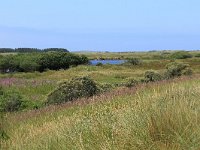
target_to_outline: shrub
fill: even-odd
[[[19,66],[20,70],[20,71],[25,72],[30,72],[37,71],[39,68],[40,67],[38,63],[35,61],[30,60],[26,59],[26,60],[20,62]]]
[[[18,62],[16,60],[14,55],[5,55],[7,56],[3,56],[0,60],[0,70],[3,72],[12,72],[16,70],[17,70],[18,66]]]
[[[129,58],[127,62],[133,65],[139,65],[143,62],[138,58]]]
[[[133,78],[129,78],[127,82],[126,81],[125,86],[130,88],[131,87],[135,87],[139,82],[139,81]]]
[[[152,70],[148,71],[146,71],[144,76],[145,78],[145,82],[153,82],[162,80],[162,76],[158,73]]]
[[[17,111],[23,108],[24,104],[23,106],[23,103],[24,102],[22,96],[18,93],[14,91],[3,91],[1,87],[0,94],[0,112],[10,112]]]
[[[182,71],[182,75],[184,75],[188,76],[192,75],[193,71],[191,70],[193,69],[187,68]]]
[[[189,65],[187,64],[180,63],[174,62],[167,64],[166,68],[167,70],[165,73],[165,78],[167,79],[181,76],[182,75],[190,75],[192,74],[192,70],[191,70]]]
[[[67,81],[61,84],[60,85],[57,89],[50,93],[47,98],[47,104],[59,104],[65,102],[70,101],[83,97],[88,97],[92,96],[98,92],[99,90],[96,84],[93,80],[88,77],[77,77],[79,78],[75,78],[70,81]]]
[[[81,64],[85,64],[89,62],[88,58],[85,56],[84,55],[80,56],[69,53],[61,52],[46,52],[48,53],[43,53],[42,56],[39,61],[40,67],[40,71],[44,71],[46,69],[54,70],[65,69],[69,68],[69,66],[76,66]]]
[[[183,51],[179,51],[174,53],[171,55],[171,58],[176,59],[181,59],[192,58],[192,56],[189,52]]]

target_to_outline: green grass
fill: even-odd
[[[11,139],[2,142],[2,146],[6,149],[30,149],[35,150],[44,149],[77,149],[150,149],[200,149],[200,130],[199,126],[200,122],[200,103],[199,99],[200,93],[200,78],[196,76],[191,79],[186,78],[178,79],[168,82],[164,81],[152,84],[140,86],[137,90],[133,89],[126,89],[122,88],[117,90],[117,91],[105,94],[99,97],[95,97],[85,101],[90,104],[84,104],[81,100],[74,104],[66,104],[62,106],[52,106],[36,111],[18,113],[7,116],[8,121],[7,132]]]
[[[0,74],[0,83],[2,79],[3,80],[13,79],[18,80],[8,86],[2,85],[7,89],[13,89],[17,91],[23,95],[27,100],[35,103],[39,105],[45,101],[47,94],[56,88],[59,82],[61,82],[65,80],[69,80],[75,77],[80,76],[89,76],[97,82],[100,83],[106,84],[119,85],[125,82],[130,78],[136,78],[134,79],[140,78],[144,75],[145,71],[152,69],[162,73],[165,68],[166,64],[167,64],[173,60],[156,60],[152,59],[150,60],[143,60],[143,64],[136,66],[132,66],[127,64],[121,65],[114,65],[92,66],[83,66],[73,67],[67,70],[51,71],[51,70],[41,73],[37,72],[29,73],[22,73],[4,74]],[[200,73],[200,58],[190,58],[192,59],[179,60],[175,60],[180,62],[189,63],[193,69],[194,73]],[[145,52],[143,55],[146,56]]]
[[[125,66],[121,65],[117,66],[113,65],[106,65],[102,67],[92,66],[80,66],[68,69],[68,70],[53,71],[49,71],[41,73],[36,72],[32,73],[23,73],[5,74],[1,74],[0,77],[0,82],[6,80],[10,80],[14,79],[15,81],[14,82],[9,84],[10,85],[2,85],[7,89],[14,89],[20,93],[28,100],[32,101],[41,102],[45,101],[45,99],[48,93],[49,93],[57,87],[58,83],[59,83],[65,80],[69,80],[75,77],[80,76],[89,76],[97,82],[100,83],[105,83],[115,85],[115,84],[119,84],[125,82],[127,78],[132,77],[140,77],[145,71],[145,67],[143,71],[141,68],[132,66]]]
[[[200,103],[199,99],[200,93],[200,58],[190,58],[176,61],[190,64],[195,74],[192,78],[184,78],[143,85],[131,89],[119,87],[113,91],[87,99],[82,99],[74,102],[61,105],[44,107],[38,110],[32,110],[21,112],[6,114],[6,118],[5,129],[9,136],[9,140],[0,141],[0,148],[9,150],[16,149],[24,150],[57,149],[92,149],[164,149],[189,149],[193,150],[200,149],[200,131],[199,127],[200,121]],[[159,58],[164,53],[158,52],[148,52],[143,53],[91,53],[85,54],[90,58],[100,57],[105,58],[112,58],[139,57],[143,59],[143,64],[136,66],[132,66],[127,64],[119,65],[88,66],[84,65],[65,70],[53,71],[26,73],[0,74],[0,81],[5,89],[12,89],[19,92],[24,97],[34,105],[43,106],[46,99],[47,94],[54,90],[60,82],[71,79],[78,76],[89,76],[97,82],[115,85],[119,85],[125,82],[130,78],[138,79],[144,76],[145,71],[152,69],[162,73],[165,68],[166,64],[175,60]],[[200,52],[190,52],[195,55]],[[31,109],[31,106],[26,109]],[[8,83],[3,81],[9,81]]]

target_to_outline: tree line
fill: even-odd
[[[15,49],[11,48],[0,48],[0,53],[16,53],[14,52],[18,53],[22,53],[37,52],[47,52],[51,51],[62,52],[70,52],[66,49],[62,48],[48,48],[44,49],[32,48],[13,48]]]
[[[38,71],[42,72],[49,69],[50,70],[68,69],[71,66],[76,66],[82,64],[88,64],[89,62],[88,58],[86,56],[82,55],[78,55],[70,53],[62,52],[55,52],[49,51],[51,52],[41,53],[21,53],[6,55],[0,55],[0,72],[4,73],[15,72],[29,72]]]

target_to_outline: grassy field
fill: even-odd
[[[168,81],[169,82],[164,81],[142,85],[141,85],[136,89],[120,88],[115,91],[88,99],[83,99],[74,103],[70,103],[59,106],[50,106],[44,109],[27,112],[16,113],[7,115],[8,122],[7,131],[10,139],[1,143],[3,149],[22,149],[26,150],[53,149],[117,149],[190,149],[200,149],[200,130],[199,126],[200,122],[200,112],[199,108],[200,104],[199,98],[200,94],[200,76],[195,76],[192,78],[184,78]]]
[[[41,105],[45,101],[46,95],[57,87],[58,83],[79,76],[89,76],[97,82],[104,84],[119,85],[125,82],[130,78],[138,78],[142,77],[147,70],[155,70],[161,73],[165,68],[166,64],[172,61],[170,60],[144,60],[142,64],[137,66],[129,65],[115,65],[93,66],[89,66],[85,65],[72,68],[66,70],[52,71],[50,70],[46,72],[41,73],[37,72],[31,73],[22,73],[4,74],[0,74],[0,83],[4,88],[8,89],[12,89],[20,93],[28,100],[32,101],[37,105]],[[181,60],[177,60],[178,62],[182,62],[190,64],[195,74],[196,73],[200,73],[200,58],[190,58],[192,59]]]
[[[101,58],[106,59],[122,59],[130,57],[137,57],[142,59],[142,64],[138,65],[123,64],[119,65],[108,65],[98,66],[82,65],[65,70],[54,71],[50,70],[43,72],[0,74],[0,85],[7,90],[13,90],[19,92],[26,100],[30,102],[30,106],[25,111],[11,113],[7,113],[3,125],[9,137],[7,140],[1,140],[0,149],[38,150],[43,149],[75,149],[120,149],[175,149],[179,150],[186,149],[196,150],[200,148],[200,130],[199,126],[200,122],[200,103],[199,99],[200,93],[200,58],[196,57],[184,59],[173,60],[166,56],[161,58],[160,56],[169,55],[168,52],[148,52],[138,53],[100,53],[84,53],[91,59]],[[81,99],[73,102],[55,106],[44,106],[48,94],[56,88],[60,82],[83,76],[89,76],[100,84],[108,84],[116,87],[111,91],[86,99]],[[126,88],[120,85],[127,82],[129,78],[139,79],[143,77],[145,72],[149,70],[154,70],[160,73],[164,72],[165,68],[167,64],[174,61],[189,64],[194,74],[192,77],[185,77],[152,83],[140,84],[134,88]],[[194,56],[200,52],[189,52]],[[36,107],[41,109],[31,110]]]

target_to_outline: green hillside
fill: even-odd
[[[195,76],[191,78],[182,77],[184,78],[167,81],[162,81],[155,83],[150,83],[141,85],[136,88],[120,88],[115,91],[106,93],[100,96],[96,96],[89,99],[83,99],[74,103],[69,103],[59,106],[50,106],[46,108],[38,110],[13,114],[7,116],[7,124],[6,129],[10,139],[2,143],[3,149],[30,149],[34,150],[45,149],[110,149],[193,149],[199,149],[200,145],[200,130],[199,126],[200,122],[200,103],[199,99],[200,93],[200,76]]]

